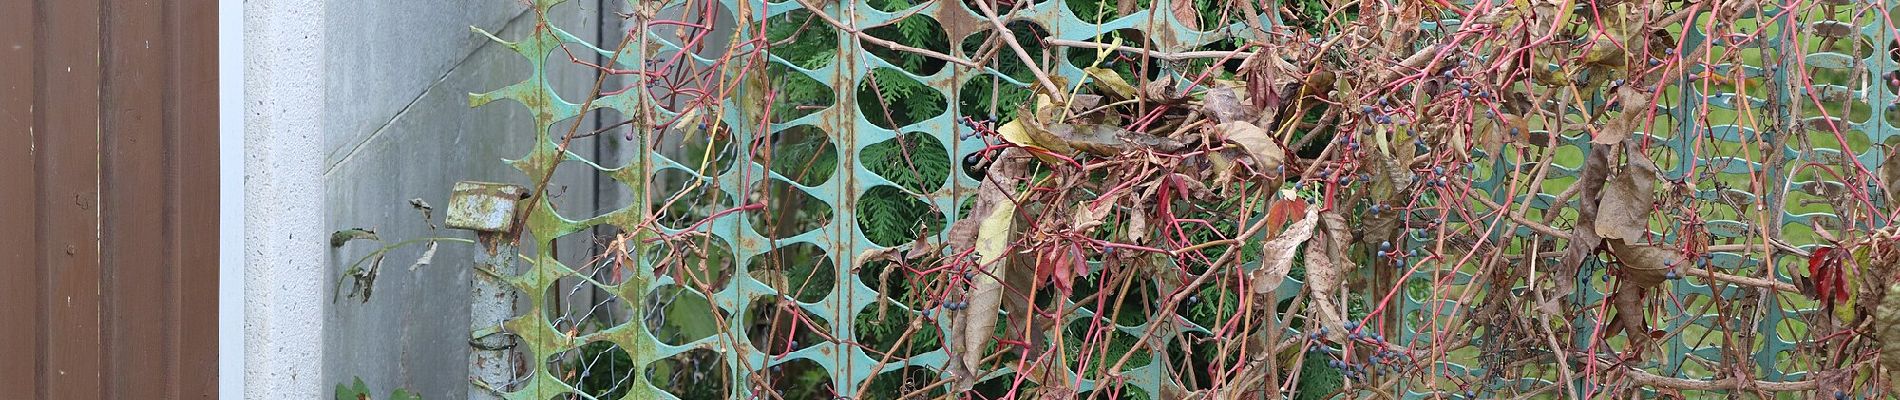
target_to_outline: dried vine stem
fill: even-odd
[[[1000,37],[1007,46],[1017,55],[1047,93],[1053,95],[1065,92],[1064,88],[1053,83],[1048,74],[1047,70],[1039,66],[1035,57],[1029,54],[1010,32],[1000,17],[989,3],[994,0],[975,0],[971,1],[996,30],[995,37]]]
[[[1140,47],[1118,46],[1102,43],[1053,38],[1042,40],[1045,44],[1056,46],[1095,49],[1112,49],[1119,52],[1141,55],[1157,59],[1173,61],[1196,59],[1242,59],[1253,56],[1257,52],[1245,51],[1207,51],[1167,52],[1152,50]]]

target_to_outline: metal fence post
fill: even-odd
[[[476,231],[480,248],[475,257],[475,272],[470,293],[470,324],[471,329],[469,363],[470,386],[467,395],[469,399],[499,400],[503,391],[512,379],[513,362],[510,351],[515,343],[502,326],[513,313],[513,306],[519,296],[503,278],[515,274],[518,252],[514,239],[517,202],[527,196],[527,189],[517,185],[465,181],[456,183],[450,198],[446,226]]]

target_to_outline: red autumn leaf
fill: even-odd
[[[1078,244],[1071,243],[1054,251],[1046,252],[1038,256],[1038,261],[1036,269],[1036,282],[1048,282],[1052,280],[1057,289],[1067,294],[1073,286],[1074,277],[1088,273],[1086,263]]]
[[[1836,252],[1830,247],[1820,247],[1815,250],[1810,257],[1808,264],[1808,277],[1810,284],[1809,296],[1822,302],[1825,309],[1832,309],[1836,302],[1845,302],[1848,298],[1847,284],[1842,267],[1841,253]]]
[[[1813,298],[1819,298],[1819,291],[1816,286],[1822,284],[1824,270],[1822,266],[1825,262],[1827,253],[1832,249],[1828,247],[1821,247],[1814,250],[1808,261],[1807,272],[1808,287],[1805,294]]]
[[[1267,226],[1270,237],[1275,236],[1282,230],[1286,224],[1294,219],[1305,215],[1307,203],[1299,199],[1282,199],[1276,198],[1269,208],[1267,218]]]

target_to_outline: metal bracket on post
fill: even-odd
[[[518,185],[497,183],[462,181],[455,184],[449,202],[445,225],[452,228],[476,231],[481,249],[476,256],[475,274],[471,287],[471,328],[469,366],[470,387],[467,396],[471,399],[500,399],[505,387],[512,379],[514,364],[508,357],[515,341],[500,327],[511,315],[518,296],[501,277],[517,273],[518,249],[514,242],[515,225],[518,202],[528,196],[528,190]]]

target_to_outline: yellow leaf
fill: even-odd
[[[699,133],[701,125],[699,120],[702,113],[702,108],[694,107],[678,117],[671,126],[671,128],[681,133],[681,137],[688,138],[696,137]]]
[[[999,312],[1003,298],[1004,274],[1013,222],[1015,205],[1010,199],[999,199],[992,204],[992,211],[979,222],[975,242],[973,247],[978,257],[978,268],[984,272],[973,274],[966,300],[968,304],[963,316],[962,324],[963,328],[958,334],[962,343],[960,357],[964,367],[972,371],[977,369],[985,355],[980,349],[992,338],[990,334],[996,326]]]
[[[1027,132],[1025,125],[1021,119],[1017,119],[1009,122],[997,128],[997,133],[1010,143],[1020,146],[1042,149]]]
[[[1136,88],[1126,81],[1118,74],[1109,70],[1097,67],[1089,67],[1084,69],[1085,73],[1096,81],[1098,86],[1109,91],[1123,99],[1132,99],[1137,97],[1137,92]]]
[[[1035,97],[1032,113],[1028,113],[1033,120],[1031,122],[1035,124],[1044,124],[1058,122],[1058,116],[1064,112],[1067,104],[1047,94],[1039,93]],[[1020,119],[1025,113],[1018,113]]]
[[[1233,170],[1234,160],[1225,153],[1217,151],[1208,153],[1208,159],[1215,175],[1214,186],[1224,186],[1228,183],[1232,182],[1235,176]]]
[[[978,256],[979,264],[984,266],[986,270],[993,268],[991,264],[1003,256],[1009,244],[1009,237],[1013,223],[1015,204],[1009,200],[995,202],[993,211],[984,219],[980,221],[974,248]]]

